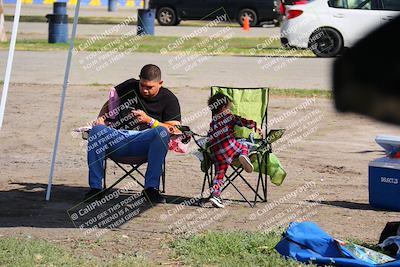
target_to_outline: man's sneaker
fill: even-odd
[[[245,155],[240,155],[239,158],[239,160],[244,169],[247,173],[249,173],[253,172],[254,168],[249,158]]]
[[[166,198],[160,194],[158,189],[152,188],[147,188],[142,191],[143,194],[149,202],[154,203],[166,203]]]
[[[218,208],[223,208],[225,207],[222,201],[221,197],[214,196],[213,195],[210,199],[211,204],[215,207]]]
[[[101,198],[103,195],[102,191],[104,190],[100,189],[90,188],[90,189],[84,196],[84,201],[90,201]]]

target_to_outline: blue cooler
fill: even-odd
[[[400,159],[396,158],[384,157],[373,160],[369,164],[369,199],[370,205],[374,207],[397,211],[400,211]],[[400,150],[400,137],[381,135],[382,136],[377,136],[376,141],[379,145],[383,147],[388,155]]]

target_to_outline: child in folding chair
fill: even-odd
[[[214,164],[216,168],[216,174],[213,180],[213,185],[210,189],[212,195],[210,199],[211,202],[214,207],[224,208],[223,202],[221,198],[221,191],[223,187],[223,181],[226,172],[233,159],[238,158],[243,167],[246,172],[251,173],[253,170],[253,166],[248,156],[248,147],[244,144],[239,142],[235,139],[234,126],[240,126],[253,129],[260,134],[262,134],[262,130],[258,128],[255,121],[249,120],[233,114],[231,112],[232,103],[228,97],[222,93],[218,93],[209,98],[208,105],[212,112],[212,119],[208,133],[208,144],[210,147],[211,156],[214,161]]]

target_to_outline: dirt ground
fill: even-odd
[[[184,232],[201,232],[211,229],[267,231],[280,226],[286,227],[289,221],[310,220],[316,222],[329,233],[338,238],[354,238],[375,244],[386,222],[398,219],[398,213],[375,209],[368,204],[368,161],[383,156],[383,150],[373,141],[377,134],[400,135],[400,128],[367,119],[361,116],[337,114],[334,110],[331,100],[322,98],[290,98],[275,96],[270,99],[269,116],[271,128],[289,128],[284,138],[274,146],[276,152],[288,174],[284,183],[278,187],[268,183],[268,203],[257,203],[256,208],[250,208],[245,202],[237,201],[241,198],[232,188],[225,193],[225,198],[232,200],[224,210],[182,205],[200,193],[202,178],[198,160],[192,155],[168,154],[167,161],[166,194],[169,203],[150,208],[118,227],[96,238],[96,231],[88,233],[76,228],[67,212],[81,201],[85,192],[88,188],[85,143],[78,137],[72,134],[72,129],[86,124],[94,118],[107,97],[107,88],[99,86],[71,86],[68,90],[51,201],[45,202],[45,190],[49,173],[52,148],[54,141],[61,85],[37,85],[15,84],[10,87],[4,125],[0,132],[0,236],[29,236],[48,240],[67,247],[76,248],[83,244],[95,255],[102,257],[115,253],[134,252],[142,254],[156,263],[180,264],[171,257],[169,242]],[[193,88],[174,88],[181,104],[183,116],[196,131],[204,132],[210,115],[203,112],[209,91]],[[111,163],[108,175],[110,181],[121,172]],[[244,189],[244,184],[237,181],[237,186]],[[254,185],[256,180],[254,174],[250,180]],[[132,191],[141,191],[137,185]]]

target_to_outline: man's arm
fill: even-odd
[[[180,125],[180,122],[178,121],[167,121],[165,122],[158,122],[158,126],[161,126],[165,128],[172,134],[180,134],[183,133],[174,126],[179,125]],[[143,111],[141,110],[134,110],[132,111],[138,121],[141,122],[148,124],[149,124],[152,119],[152,118]]]
[[[180,105],[178,100],[176,96],[171,93],[172,94],[168,97],[170,98],[163,112],[162,116],[163,120],[162,124],[158,124],[167,128],[171,134],[181,134],[183,133],[173,126],[176,126],[181,124],[181,114]]]
[[[183,133],[174,126],[176,126],[181,124],[181,122],[177,121],[168,121],[164,122],[159,122],[159,125],[164,127],[168,129],[168,131],[172,134],[179,134]]]

